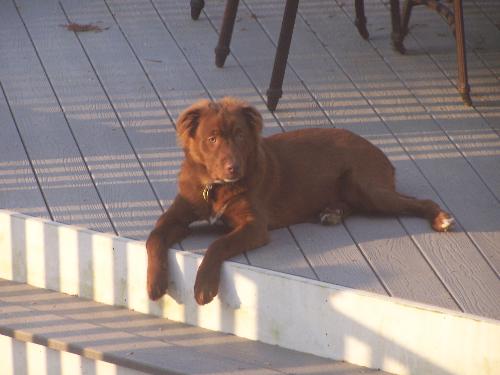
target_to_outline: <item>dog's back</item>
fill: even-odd
[[[387,157],[376,147],[365,139],[351,132],[341,129],[320,129],[314,128],[278,134],[262,139],[262,145],[267,155],[271,155],[270,160],[276,160],[273,170],[274,178],[268,178],[271,184],[266,184],[261,188],[272,191],[268,200],[269,210],[271,218],[270,227],[275,228],[315,219],[327,207],[337,206],[340,201],[350,200],[358,204],[357,185],[368,185],[375,184],[390,188],[394,187],[394,169]],[[362,211],[362,207],[352,206]]]

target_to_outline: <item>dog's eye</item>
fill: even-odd
[[[209,142],[212,143],[216,143],[217,139],[215,136],[210,136],[208,139]]]
[[[243,131],[239,130],[240,131],[236,131],[234,135],[234,137],[238,140],[242,140],[244,138],[244,134]]]

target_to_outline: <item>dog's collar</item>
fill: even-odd
[[[220,180],[216,180],[210,183],[204,185],[202,191],[202,195],[203,199],[207,202],[209,202],[214,191],[215,187],[223,185],[229,185],[234,183],[238,181],[240,179],[235,179],[237,180],[228,181]]]

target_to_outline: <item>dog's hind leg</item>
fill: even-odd
[[[433,229],[439,232],[445,232],[452,228],[454,220],[449,214],[442,210],[438,204],[431,200],[422,200],[406,196],[387,188],[373,188],[373,185],[371,189],[364,189],[361,191],[362,199],[362,203],[368,211],[376,213],[391,215],[411,215],[426,218],[430,223]]]

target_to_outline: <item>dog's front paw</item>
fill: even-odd
[[[220,273],[220,267],[207,267],[202,263],[198,271],[194,287],[194,295],[196,300],[199,305],[203,305],[207,304],[213,300],[218,293]]]
[[[147,291],[150,299],[157,300],[163,296],[166,292],[168,284],[168,276],[167,255],[163,245],[163,238],[157,232],[153,231],[146,242],[146,246],[148,254],[147,281]]]
[[[157,300],[163,296],[166,293],[168,284],[168,276],[165,267],[161,265],[153,264],[148,264],[147,281],[147,289],[148,295],[151,300]]]
[[[432,227],[435,231],[442,232],[446,232],[452,229],[454,225],[455,221],[449,214],[443,211],[441,211],[434,219],[432,223]]]

